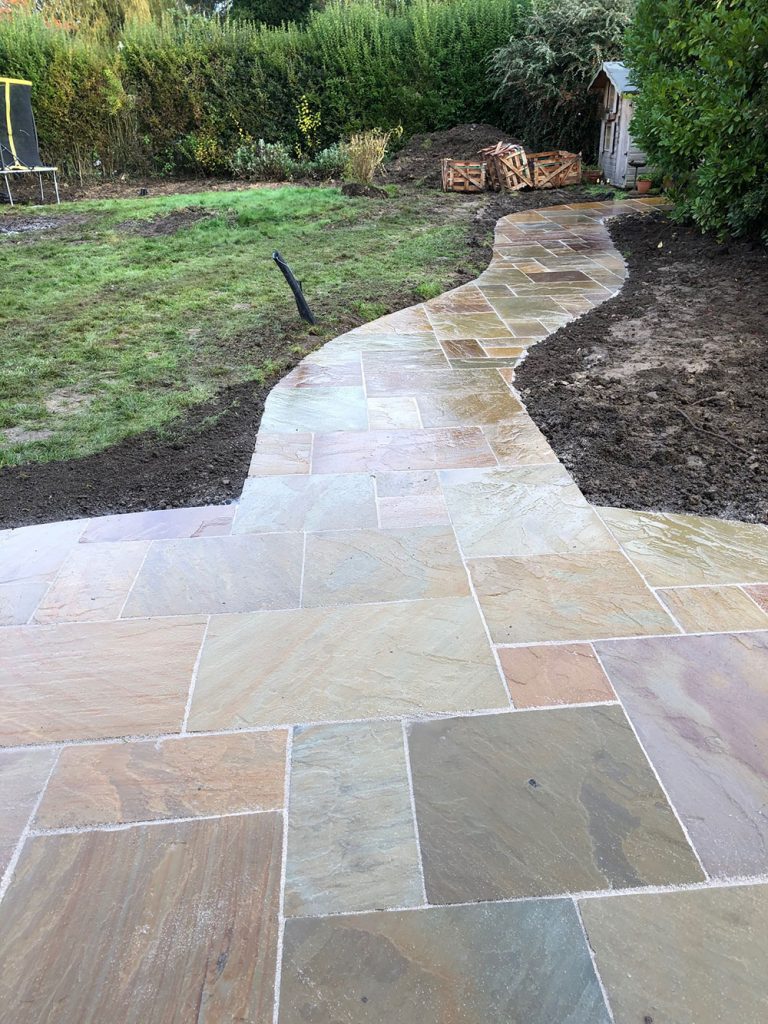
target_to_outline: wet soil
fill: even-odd
[[[516,385],[534,418],[591,503],[650,510],[681,512],[768,523],[768,255],[765,248],[746,242],[721,243],[660,215],[619,218],[610,224],[614,242],[629,264],[629,278],[619,295],[553,334],[531,350],[516,375]]]

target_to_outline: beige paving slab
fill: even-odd
[[[111,541],[136,541],[169,538],[217,536],[229,534],[235,506],[207,506],[201,507],[155,510],[106,516],[88,520],[79,543],[97,543]]]
[[[627,553],[652,586],[711,584],[732,584],[768,581],[768,530],[764,526],[690,515],[641,512],[619,509],[603,508],[600,513]]]
[[[452,314],[457,312],[466,313],[489,312],[490,307],[482,292],[475,285],[471,284],[447,292],[425,303],[425,308],[429,316],[445,313]]]
[[[302,916],[409,906],[423,903],[418,850],[413,821],[402,731],[399,721],[313,726],[297,730],[293,743],[285,901],[286,916]]]
[[[312,531],[334,529],[376,527],[377,519],[374,480],[370,474],[342,474],[271,476],[246,481],[239,504],[232,534],[255,533],[267,533],[277,531]]]
[[[542,555],[535,557],[486,558],[469,561],[470,571],[483,613],[495,643],[532,643],[549,640],[587,640],[607,637],[632,636],[678,632],[677,628],[639,576],[621,553],[605,551],[587,555]]]
[[[405,350],[418,351],[434,350],[440,352],[440,346],[428,324],[422,330],[405,333],[384,330],[377,321],[376,330],[358,329],[340,337],[337,342],[351,346],[355,350],[361,352],[400,352]],[[325,346],[321,352],[326,350],[329,346]]]
[[[708,872],[720,878],[763,874],[768,871],[768,756],[768,632],[669,637],[597,644],[597,649],[605,668],[687,829]]]
[[[337,531],[307,536],[303,592],[303,607],[464,596],[469,594],[467,575],[452,530],[445,526],[406,529]]]
[[[499,659],[512,700],[516,707],[538,707],[550,705],[614,701],[616,696],[591,646],[587,644],[574,643],[508,648],[498,648]]]
[[[444,471],[439,476],[454,527],[464,554],[470,557],[494,555],[530,556],[538,554],[581,553],[595,551],[618,550],[618,546],[565,470],[560,465]]]
[[[523,410],[518,398],[506,391],[488,394],[439,394],[417,395],[416,400],[423,426],[427,428],[448,427],[459,425],[491,425],[510,420]]]
[[[169,615],[208,614],[256,610],[262,608],[298,607],[299,601],[303,540],[299,533],[273,533],[190,540],[155,541],[151,547],[126,603],[122,618]]]
[[[274,389],[267,400],[261,422],[261,429],[268,433],[281,433],[328,432],[342,430],[366,430],[368,425],[365,393],[362,387],[314,387],[310,388],[294,388]]]
[[[414,397],[396,397],[372,398],[368,399],[368,405],[369,425],[371,430],[386,429],[419,429],[422,425],[419,410]]]
[[[725,1024],[732,1021],[756,1023],[765,1020],[768,1009],[768,982],[764,966],[768,959],[768,885],[628,896],[581,901],[579,905],[591,946],[614,1013],[615,1024],[653,1021],[680,1024]]]
[[[0,584],[0,626],[22,625],[28,622],[36,608],[48,589],[50,584],[49,579],[45,577],[32,577],[27,579],[17,580]]]
[[[431,369],[447,369],[447,360],[440,348],[427,350],[415,350],[406,348],[402,350],[392,349],[385,351],[366,351],[362,353],[362,365],[367,380],[369,375],[384,371],[394,370],[409,371],[416,373]]]
[[[72,546],[76,544],[86,525],[84,519],[0,531],[0,584],[14,581],[52,579]]]
[[[377,494],[379,499],[403,497],[418,497],[432,495],[442,495],[439,479],[437,473],[433,471],[406,471],[402,472],[379,472],[375,474]]]
[[[358,335],[390,333],[403,334],[411,334],[425,332],[430,330],[430,324],[423,305],[416,305],[379,318],[356,329],[354,333]]]
[[[438,340],[446,340],[472,338],[505,338],[509,337],[509,331],[499,316],[494,312],[486,313],[437,313],[430,316],[433,329]]]
[[[469,598],[448,599],[215,617],[211,622],[201,660],[190,715],[190,729],[203,730],[262,724],[367,718],[401,714],[503,707],[509,703],[473,599]]]
[[[316,435],[314,448],[313,473],[405,471],[431,470],[443,468],[496,465],[496,459],[480,428],[475,427],[434,428],[417,431],[370,431],[366,433],[341,432],[327,435]]]
[[[44,829],[241,813],[282,808],[284,795],[286,732],[279,731],[102,744],[70,746],[63,750],[35,818],[34,828]]]
[[[170,732],[180,728],[195,661],[203,638],[205,619],[199,616],[105,623],[12,627],[0,631],[0,744],[11,745]]]
[[[383,529],[399,529],[429,526],[450,526],[450,517],[442,494],[426,494],[386,498],[380,498],[378,504],[380,524]]]
[[[302,474],[310,472],[312,441],[312,434],[267,434],[260,431],[256,443],[256,448],[249,467],[249,476],[255,477],[274,475]]]
[[[195,1020],[223,1024],[239,1020],[262,1024],[272,1023],[278,920],[282,815],[264,814],[96,832],[34,838],[25,845],[13,882],[5,897],[0,928],[0,954],[4,967],[0,980],[0,999],[6,1019],[17,1024],[82,1024],[86,1021],[101,1024],[183,1024]]]
[[[495,425],[483,425],[483,432],[501,466],[547,463],[558,463],[557,457],[544,436],[525,412],[506,421]]]
[[[451,394],[491,392],[505,393],[506,389],[500,383],[497,374],[491,369],[430,369],[416,373],[406,368],[399,367],[372,371],[366,375],[366,390],[369,397],[384,396],[412,396],[416,394],[447,393]]]
[[[762,609],[768,611],[768,585],[762,586],[753,586],[745,587],[744,590]]]
[[[768,629],[768,614],[757,605],[741,588],[733,586],[704,586],[667,589],[659,589],[658,595],[685,632],[725,632],[733,630]]]
[[[57,754],[52,750],[0,751],[0,877],[6,869],[43,789]]]
[[[40,624],[62,622],[89,621],[110,621],[118,618],[134,581],[149,550],[150,541],[125,541],[121,543],[90,543],[75,545],[67,556],[52,584],[38,606],[32,621]]]
[[[362,387],[362,370],[358,360],[334,364],[322,364],[310,362],[302,362],[289,373],[279,381],[278,387],[283,388],[328,387]]]

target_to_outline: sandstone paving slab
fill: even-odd
[[[268,534],[241,534],[237,536],[188,540],[157,541],[152,544],[122,613],[123,618],[171,615],[216,614],[271,608],[299,607],[303,540],[301,533],[272,533]]]
[[[6,1019],[17,1024],[83,1024],[87,1021],[96,1024],[186,1024],[194,1019],[223,1024],[238,1020],[271,1024],[278,926],[282,815],[260,814],[199,821],[32,838],[25,845],[0,918],[0,998]]]
[[[275,475],[282,476],[292,474],[305,474],[310,472],[312,444],[312,433],[280,434],[270,434],[260,431],[256,441],[256,447],[249,466],[249,477],[258,477]]]
[[[201,537],[227,535],[230,531],[235,506],[206,506],[201,507],[155,510],[106,516],[88,520],[80,538],[80,543],[92,543],[162,539],[188,537]]]
[[[341,432],[315,436],[313,472],[318,474],[352,472],[411,471],[491,465],[497,464],[495,457],[479,426],[439,428],[419,430],[369,431],[365,433]]]
[[[609,1018],[572,901],[548,900],[343,916],[321,919],[289,920],[286,925],[279,1024],[299,1024],[310,1019],[317,1024],[389,1024],[394,1021],[449,1024],[609,1024]]]
[[[270,476],[246,481],[233,527],[233,534],[284,531],[313,531],[334,529],[376,527],[378,521],[374,481],[370,474],[343,474]]]
[[[600,658],[707,870],[717,877],[732,877],[768,872],[768,819],[764,811],[768,802],[768,632],[753,633],[676,637],[598,644]]]
[[[149,550],[149,541],[125,541],[121,543],[97,543],[77,544],[68,554],[52,584],[38,606],[32,621],[43,624],[48,623],[84,621],[110,621],[119,617],[133,583]]]
[[[527,643],[552,640],[578,640],[654,634],[677,633],[678,629],[629,562],[620,552],[602,551],[588,554],[556,554],[522,557],[472,559],[468,563],[480,604],[494,642],[502,644]]]
[[[18,841],[24,830],[44,787],[56,756],[53,750],[17,750],[13,751],[0,751],[0,877],[10,861]]]
[[[326,364],[303,361],[278,382],[277,387],[282,388],[331,387],[362,387],[362,372],[359,360],[351,360],[336,364]]]
[[[685,587],[657,590],[658,595],[685,632],[724,632],[737,630],[768,629],[768,614],[740,588],[735,586],[702,586],[698,587]]]
[[[268,433],[315,432],[326,432],[342,430],[366,430],[368,425],[365,393],[362,387],[318,387],[308,388],[276,388],[270,394],[265,405],[260,428]]]
[[[441,472],[440,477],[447,505],[464,554],[469,557],[501,555],[517,556],[618,550],[618,546],[599,518],[588,504],[568,473],[560,465],[507,468],[473,469]]]
[[[508,390],[493,370],[485,368],[457,370],[447,367],[443,369],[430,369],[416,372],[406,367],[395,367],[391,369],[380,369],[369,372],[366,376],[366,390],[369,397],[393,395],[397,396],[446,392],[450,394],[498,392],[503,394]]]
[[[377,322],[375,331],[360,328],[341,336],[330,344],[330,348],[337,344],[341,345],[344,358],[349,358],[349,348],[359,352],[401,352],[407,350],[415,351],[440,350],[440,346],[428,323],[419,331],[400,333],[384,329]],[[329,344],[308,358],[315,359],[328,358]]]
[[[761,609],[768,611],[768,585],[761,586],[750,586],[744,588],[745,592],[749,595],[752,600],[756,602]]]
[[[50,581],[44,577],[33,577],[0,584],[0,626],[22,625],[28,622],[50,585]]]
[[[366,351],[362,353],[362,364],[367,382],[370,375],[392,370],[407,371],[414,373],[420,373],[426,370],[443,369],[448,369],[447,358],[440,349],[416,350],[406,348],[402,350],[372,351]]]
[[[203,730],[262,724],[298,723],[506,707],[509,702],[474,602],[471,598],[431,600],[215,617],[211,622],[202,654],[189,720],[190,729]]]
[[[764,967],[768,959],[768,885],[754,885],[657,894],[631,895],[580,901],[580,911],[613,1012],[615,1024],[631,1024],[648,1021],[682,1024],[726,1024],[737,1021],[752,1024],[764,1021],[768,1012],[768,978]]]
[[[378,505],[381,528],[410,528],[428,526],[450,526],[450,518],[442,494],[412,495],[379,499]]]
[[[416,722],[409,727],[413,784],[428,901],[442,904],[704,880],[704,875],[620,707],[611,705]]]
[[[494,312],[490,311],[486,313],[436,313],[430,316],[435,335],[439,341],[469,338],[505,338],[509,337],[509,332],[501,318]]]
[[[402,730],[400,722],[374,722],[315,726],[297,729],[293,741],[285,902],[286,916],[310,916],[423,904],[423,895],[418,850],[413,821]]]
[[[631,559],[652,586],[661,587],[680,585],[757,583],[768,582],[768,528],[758,524],[748,524],[705,517],[604,508],[600,513]]]
[[[558,463],[557,457],[544,436],[524,412],[500,424],[483,426],[483,432],[501,466],[553,463]]]
[[[415,529],[335,531],[307,536],[302,606],[311,607],[374,602],[469,596],[470,591],[466,571],[451,528],[438,526]]]
[[[76,544],[85,527],[85,520],[76,520],[0,531],[0,584],[16,581],[46,579],[50,582],[61,565],[72,546]]]
[[[616,696],[590,644],[571,644],[537,645],[525,647],[499,648],[498,655],[511,698],[516,707],[537,707],[551,705],[614,701]]]
[[[425,471],[381,472],[375,474],[377,495],[379,499],[406,497],[420,497],[432,495],[442,495],[439,478],[436,472],[427,470]]]
[[[423,426],[427,428],[463,425],[475,425],[494,424],[508,420],[519,414],[522,409],[519,400],[507,391],[498,393],[469,395],[460,394],[432,394],[415,396]]]
[[[369,425],[371,430],[386,429],[419,429],[422,425],[417,404],[413,397],[406,397],[391,396],[380,398],[368,398],[368,409]]]
[[[186,700],[207,620],[195,616],[105,623],[12,627],[0,631],[0,744],[7,746],[128,735],[151,735],[180,729]]]
[[[34,827],[44,829],[229,814],[280,808],[284,800],[286,731],[277,731],[102,744],[64,747],[34,820]]]

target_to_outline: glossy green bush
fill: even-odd
[[[627,38],[627,55],[640,87],[632,131],[648,154],[651,163],[673,180],[672,192],[678,215],[692,218],[702,230],[716,232],[719,236],[757,234],[768,239],[768,5],[765,0],[639,0],[634,24]]]

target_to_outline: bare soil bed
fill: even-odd
[[[591,503],[642,509],[681,512],[758,522],[768,522],[768,257],[765,248],[746,242],[719,243],[659,214],[648,217],[621,217],[610,225],[614,243],[627,260],[630,276],[619,294],[534,347],[516,374],[516,384],[530,412]]]
[[[492,125],[480,123],[468,123],[440,131],[416,135],[410,138],[393,160],[385,166],[381,180],[401,184],[418,184],[439,188],[441,180],[441,159],[448,158],[459,160],[471,160],[478,157],[480,149],[494,145],[499,141],[514,143],[518,141]]]

